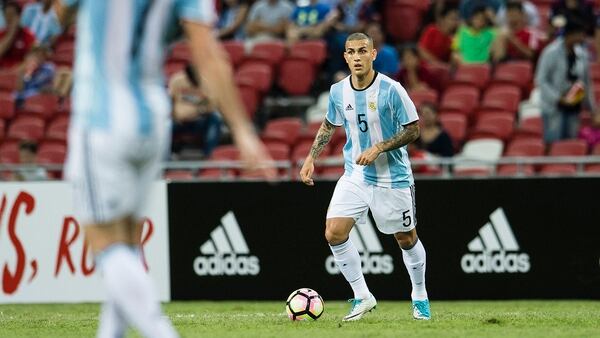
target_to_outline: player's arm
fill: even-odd
[[[314,182],[312,178],[312,175],[314,171],[314,162],[318,157],[331,139],[332,136],[335,131],[336,126],[331,123],[325,118],[320,127],[307,157],[304,162],[303,166],[300,172],[300,175],[302,182],[308,185],[314,185]]]
[[[406,145],[416,140],[420,134],[420,130],[418,121],[414,121],[406,125],[405,125],[403,129],[392,137],[376,144],[359,155],[356,161],[357,164],[362,165],[369,165],[373,163],[381,153],[397,149]]]
[[[193,62],[202,76],[203,88],[222,113],[232,132],[234,140],[240,152],[240,156],[250,168],[259,168],[267,178],[275,178],[275,169],[267,163],[272,161],[264,146],[255,133],[246,113],[237,89],[234,84],[232,68],[227,61],[226,53],[214,35],[212,28],[207,25],[184,20],[183,25],[188,38]]]

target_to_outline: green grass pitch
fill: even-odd
[[[336,301],[325,302],[325,312],[319,320],[310,322],[290,322],[284,312],[284,302],[233,302],[173,302],[162,306],[173,322],[182,337],[300,337],[304,338],[321,337],[517,337],[600,337],[600,301],[432,301],[433,320],[427,322],[412,320],[409,302],[380,301],[376,310],[366,316],[362,321],[353,323],[340,323],[340,319],[348,309],[348,303]],[[95,337],[99,304],[45,304],[41,305],[0,305],[0,337]],[[126,337],[140,337],[136,333],[130,332]]]

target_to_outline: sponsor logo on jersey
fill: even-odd
[[[485,224],[479,231],[479,235],[474,238],[468,245],[469,253],[462,256],[461,263],[462,270],[466,273],[527,273],[531,267],[529,254],[521,252],[513,232],[505,214],[503,208],[499,208],[490,214],[490,221]]]
[[[345,109],[347,111],[349,111],[354,110],[354,109],[351,104],[348,104]]]
[[[210,238],[200,246],[201,255],[197,256],[194,260],[193,264],[194,272],[200,276],[208,276],[257,275],[260,271],[260,263],[258,257],[251,255],[247,244],[233,212],[230,211],[221,218],[221,224],[216,227],[210,234]]]

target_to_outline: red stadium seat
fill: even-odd
[[[315,67],[311,61],[299,58],[286,58],[281,62],[279,71],[278,84],[288,95],[307,95],[309,92],[312,86],[316,76],[315,71]]]
[[[498,64],[495,70],[493,80],[492,78],[493,83],[504,84],[510,84],[518,86],[521,90],[526,89],[530,86],[533,76],[533,65],[528,61],[513,61],[510,62]]]
[[[439,96],[436,90],[432,89],[421,89],[417,90],[414,90],[409,93],[410,97],[417,108],[417,109],[424,103],[431,103],[437,106]]]
[[[74,50],[72,49],[64,49],[62,50],[58,50],[53,53],[51,57],[51,61],[58,66],[61,66],[72,67],[74,62]]]
[[[515,119],[514,114],[508,113],[488,113],[480,116],[477,122],[470,138],[472,139],[487,138],[497,138],[506,141],[510,138],[514,130],[514,125]]]
[[[422,11],[418,8],[401,4],[396,4],[390,1],[385,7],[384,13],[385,17],[385,32],[397,43],[415,40],[418,31],[421,24]]]
[[[16,88],[18,77],[18,75],[16,71],[12,70],[5,70],[7,69],[0,71],[0,91],[12,92],[17,89]]]
[[[210,156],[209,160],[216,161],[233,161],[239,159],[239,150],[233,145],[223,145],[215,148]],[[203,178],[214,178],[235,177],[237,173],[237,169],[230,169],[211,168],[202,170],[199,176]]]
[[[244,47],[243,42],[235,40],[228,40],[221,43],[223,47],[229,56],[229,59],[232,65],[235,67],[239,66],[243,61],[245,57],[245,51]]]
[[[452,80],[452,84],[469,85],[473,86],[481,90],[485,88],[489,82],[490,76],[490,66],[487,64],[461,64],[457,69]]]
[[[41,117],[24,115],[22,116],[17,116],[11,123],[8,130],[7,137],[14,140],[27,140],[38,141],[44,136],[45,122]]]
[[[1,119],[0,120],[0,141],[2,141],[4,139],[6,131],[6,124],[5,120]]]
[[[59,100],[58,96],[50,94],[38,94],[28,98],[25,100],[22,108],[22,112],[39,116],[47,120],[53,117],[56,113],[58,109],[59,104]]]
[[[254,117],[259,106],[259,94],[256,88],[243,86],[238,88],[239,92],[247,113],[252,119]]]
[[[591,63],[589,68],[590,72],[590,75],[592,82],[596,82],[595,83],[600,81],[600,63]]]
[[[301,58],[309,60],[316,66],[321,65],[325,60],[327,56],[327,46],[325,40],[303,40],[295,43],[290,47],[289,52],[289,57]]]
[[[447,113],[439,116],[440,122],[445,130],[449,135],[453,141],[454,149],[458,149],[460,145],[464,140],[466,136],[467,128],[467,119],[465,115],[454,113]]]
[[[45,135],[45,139],[49,140],[53,140],[65,142],[67,141],[67,136],[69,123],[70,119],[68,115],[58,115],[48,124]]]
[[[254,62],[250,63],[246,62],[237,71],[235,75],[236,83],[241,86],[247,86],[254,87],[263,94],[268,92],[271,88],[273,79],[273,75],[271,67],[267,64]]]
[[[276,67],[283,59],[286,53],[286,47],[284,42],[280,41],[269,41],[267,42],[261,42],[254,45],[250,53],[247,57],[248,60],[257,60],[264,61],[272,67]]]
[[[36,156],[38,164],[60,164],[64,163],[66,156],[66,147],[64,143],[60,142],[50,141],[52,142],[44,142],[39,145],[38,150],[37,156]]]
[[[552,144],[548,156],[585,156],[587,152],[587,145],[584,140],[575,139],[569,140],[557,141]],[[541,173],[546,174],[572,174],[576,173],[577,169],[575,164],[546,164],[541,168]]]
[[[500,86],[493,86],[489,88],[486,91],[483,97],[480,107],[487,109],[497,109],[507,111],[514,113],[517,112],[519,105],[521,93],[519,88],[515,86],[507,85]]]
[[[167,170],[164,175],[164,178],[168,180],[189,180],[194,179],[194,173],[190,170]]]
[[[443,95],[440,106],[440,111],[452,111],[464,114],[465,115],[470,115],[478,105],[479,101],[479,92],[477,88],[470,86],[464,86],[454,86],[447,88]]]
[[[19,163],[19,143],[16,141],[4,141],[0,146],[0,163],[7,164],[12,164]]]
[[[342,166],[327,166],[329,167],[324,167],[320,174],[319,173],[318,177],[332,179],[336,179],[340,177],[344,174],[344,167]]]
[[[518,139],[511,142],[508,147],[504,156],[511,157],[516,157],[520,156],[522,157],[543,156],[545,148],[543,140],[539,139]],[[520,169],[517,164],[507,164],[505,165],[500,165],[497,172],[500,175],[507,175],[505,176],[515,175],[521,172],[527,175],[534,175],[535,170],[533,165],[522,165]]]
[[[179,62],[190,62],[191,58],[191,52],[189,48],[188,44],[186,41],[182,41],[174,44],[171,46],[171,50],[168,59],[170,60],[168,61]]]
[[[0,118],[7,119],[11,119],[14,117],[15,113],[15,105],[14,96],[10,93],[4,93],[0,94]]]
[[[303,125],[301,118],[291,117],[287,118],[281,118],[269,121],[268,121],[262,134],[262,139],[266,142],[281,142],[291,146],[295,145],[301,133]]]
[[[429,63],[428,68],[432,75],[437,81],[438,85],[436,88],[439,91],[446,89],[450,82],[451,77],[450,74],[450,68],[448,65],[440,63],[435,63],[430,65]]]
[[[278,142],[276,143],[267,143],[266,146],[267,150],[272,158],[276,161],[288,161],[290,154],[290,148],[287,144]],[[248,171],[243,171],[240,175],[241,178],[250,179],[258,179],[262,178],[262,173],[254,170],[250,170]],[[281,177],[286,177],[290,173],[289,169],[285,168],[280,168],[278,171],[278,175]]]
[[[521,121],[519,126],[515,133],[514,138],[530,138],[532,137],[537,138],[542,138],[543,134],[543,122],[541,117],[529,117]]]

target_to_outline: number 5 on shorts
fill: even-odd
[[[403,224],[405,227],[409,227],[411,224],[411,219],[410,214],[409,214],[411,210],[407,210],[403,212],[402,211],[403,220]]]

